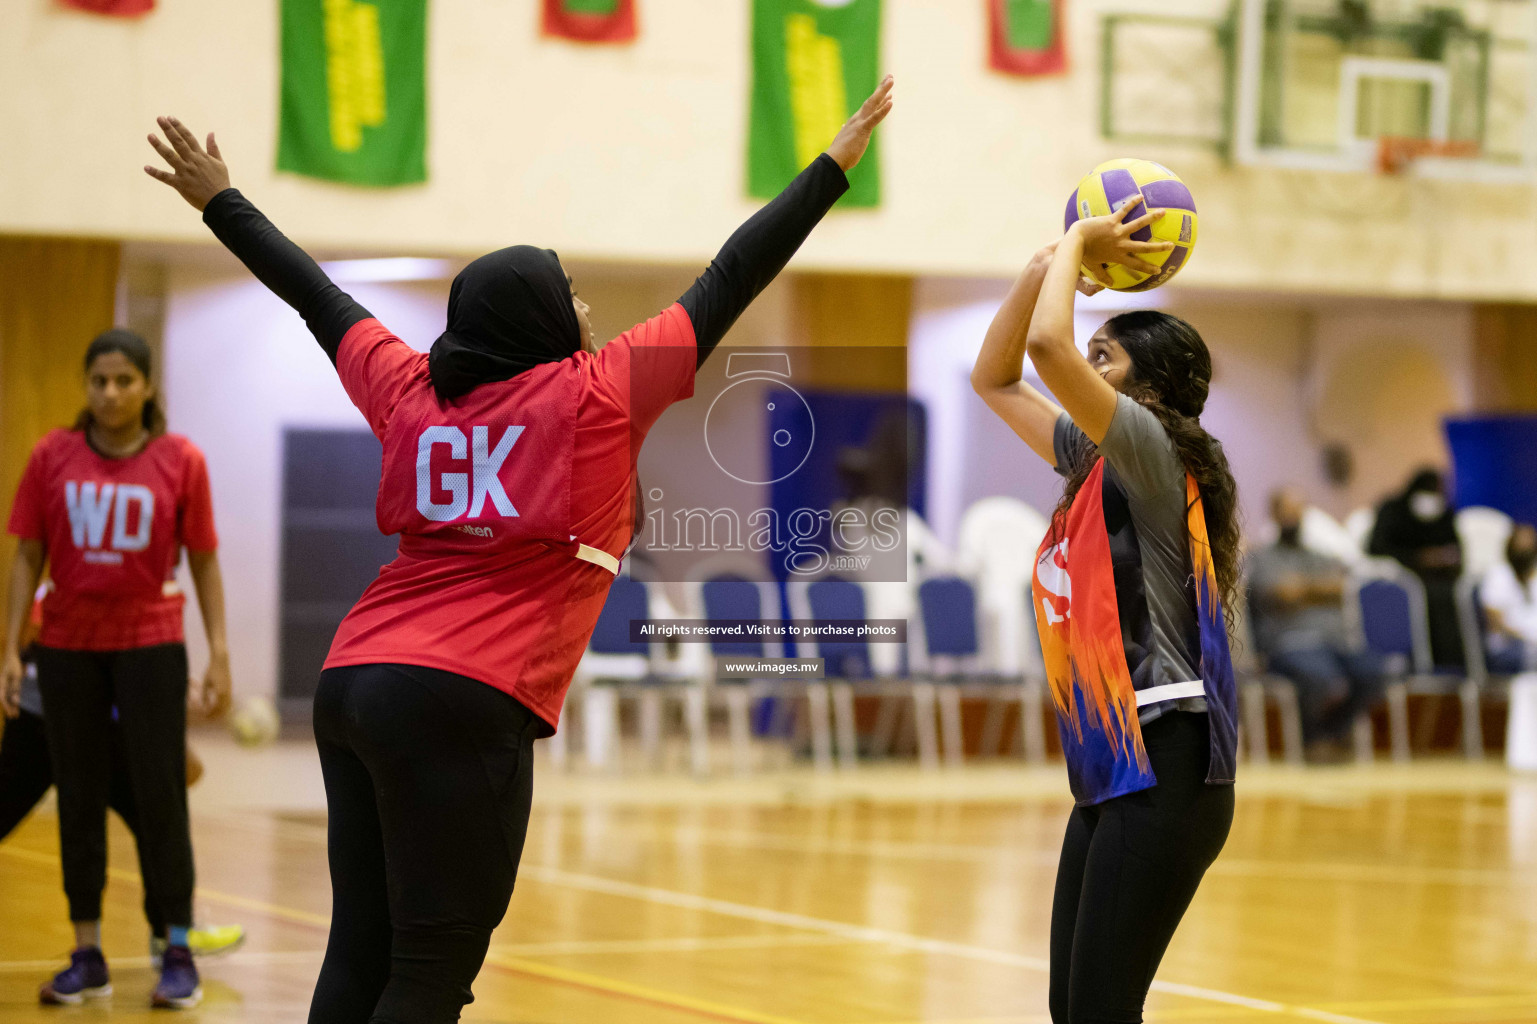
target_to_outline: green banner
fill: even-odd
[[[389,186],[425,181],[426,111],[425,66],[426,0],[282,0],[282,78],[278,169],[314,177],[362,185]]]
[[[878,85],[881,0],[753,0],[753,69],[748,162],[748,193],[766,199],[775,196],[832,141],[841,126]],[[878,132],[861,163],[850,174],[850,190],[841,204],[870,207],[880,204]]]
[[[1043,50],[1051,45],[1054,33],[1054,13],[1052,0],[1006,0],[1007,44],[1012,49]]]

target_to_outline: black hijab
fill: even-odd
[[[1416,554],[1423,549],[1459,543],[1454,510],[1448,501],[1442,514],[1430,520],[1421,519],[1413,510],[1413,500],[1418,493],[1445,494],[1441,473],[1433,468],[1417,470],[1404,491],[1382,503],[1369,543],[1369,553],[1394,557],[1411,568],[1417,568]]]
[[[452,284],[448,306],[447,330],[434,342],[429,355],[429,372],[439,400],[455,400],[482,384],[509,379],[535,366],[564,359],[581,349],[580,327],[573,308],[568,280],[555,251],[520,245],[501,249],[476,259],[459,273]]]

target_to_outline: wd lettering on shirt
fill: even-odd
[[[207,464],[201,452],[183,436],[167,433],[151,437],[137,455],[108,460],[91,448],[84,430],[57,429],[49,432],[33,449],[15,496],[7,528],[13,535],[44,544],[54,589],[46,596],[39,643],[47,647],[87,651],[125,650],[182,642],[184,595],[166,584],[172,580],[181,551],[211,552],[217,549]]]
[[[1071,617],[1071,582],[1066,569],[1066,562],[1068,541],[1065,537],[1061,542],[1043,551],[1037,563],[1037,576],[1043,589],[1055,598],[1060,599],[1065,606],[1060,614],[1054,606],[1055,600],[1043,597],[1041,603],[1048,622],[1053,624],[1061,622]]]
[[[65,481],[65,497],[72,538],[77,549],[81,549],[87,562],[118,564],[122,563],[122,553],[142,551],[149,546],[155,506],[155,495],[149,488],[138,484]],[[109,520],[112,528],[109,540],[106,532]]]
[[[498,515],[507,518],[518,517],[519,513],[508,497],[498,474],[525,427],[511,426],[506,428],[494,448],[490,447],[490,426],[473,425],[469,439],[458,426],[434,425],[423,430],[418,440],[416,460],[417,511],[431,522],[448,522],[462,517],[479,518],[488,499]],[[469,472],[447,468],[469,462]],[[448,501],[433,500],[436,492],[446,493]]]

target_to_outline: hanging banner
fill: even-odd
[[[391,186],[425,181],[426,111],[425,68],[426,0],[281,0],[282,74],[278,169],[324,179],[362,185]]]
[[[840,127],[878,85],[881,0],[753,0],[753,65],[748,162],[748,191],[753,197],[772,198],[833,141]],[[880,199],[878,133],[871,141],[866,156],[850,174],[850,188],[841,205],[877,206]]]
[[[115,16],[137,16],[150,12],[155,7],[155,0],[60,0],[63,6],[92,13]]]
[[[1024,77],[1064,73],[1067,68],[1064,38],[1065,0],[985,0],[988,7],[991,69]]]
[[[542,31],[545,35],[583,42],[610,43],[632,42],[637,36],[635,0],[543,0]]]

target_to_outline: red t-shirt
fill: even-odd
[[[131,649],[183,641],[183,596],[172,579],[182,546],[201,552],[217,548],[207,467],[203,454],[186,438],[168,433],[152,439],[139,454],[125,458],[105,458],[89,446],[84,430],[53,430],[34,447],[17,492],[9,522],[10,534],[44,543],[54,587],[45,599],[40,643],[46,647],[95,651]]]
[[[408,347],[373,318],[359,322],[342,339],[336,365],[344,387],[385,448],[376,513],[382,533],[401,535],[398,558],[383,569],[338,628],[325,667],[380,663],[412,664],[455,672],[502,689],[555,728],[567,688],[599,616],[614,576],[610,570],[577,555],[582,545],[620,559],[631,538],[636,456],[644,436],[670,403],[692,395],[696,355],[693,327],[684,309],[676,304],[600,349],[533,368],[508,381],[485,384],[453,402],[439,402],[431,384],[426,355]]]

